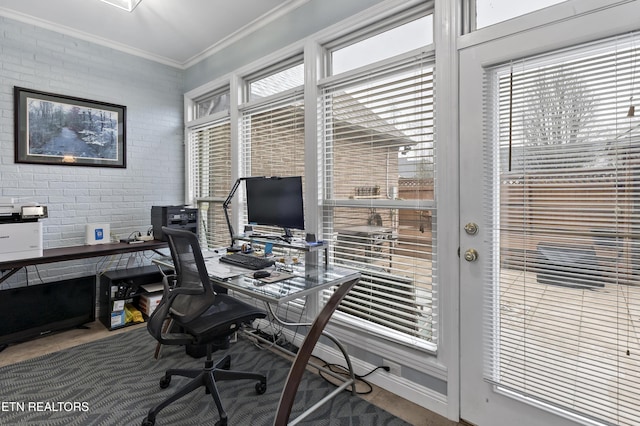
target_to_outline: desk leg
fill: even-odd
[[[342,300],[355,284],[358,282],[358,278],[341,285],[334,293],[319,314],[313,323],[303,343],[296,356],[283,389],[274,422],[274,426],[282,426],[287,425],[300,382],[304,373],[312,352],[326,325]],[[355,382],[351,385],[355,386]]]
[[[355,383],[355,375],[349,354],[348,353],[345,348],[337,338],[331,334],[323,330],[321,331],[321,335],[331,340],[334,344],[341,352],[347,364],[350,379],[352,383]],[[267,303],[269,314],[272,319],[279,324],[289,327],[295,327],[299,326],[308,327],[312,327],[313,323],[293,323],[282,320],[275,313],[271,305]],[[331,374],[333,373],[330,369],[324,371],[337,378],[341,376]],[[356,395],[355,385],[352,388],[352,394]],[[295,357],[295,353],[285,351]],[[318,369],[323,370],[319,366]]]

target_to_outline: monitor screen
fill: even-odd
[[[260,225],[276,226],[287,229],[291,228],[304,230],[303,194],[302,187],[302,179],[299,175],[295,177],[258,177],[246,179],[248,222]]]

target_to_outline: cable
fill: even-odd
[[[378,366],[367,373],[362,375],[354,374],[356,383],[351,386],[356,388],[355,394],[362,395],[370,394],[373,390],[373,386],[367,381],[363,379],[379,369],[382,369],[388,372],[391,370],[388,366]],[[321,358],[315,357],[323,363],[322,367],[327,369],[336,375],[343,376],[347,379],[351,379],[351,376],[348,369],[341,365],[327,362]],[[329,383],[337,387],[339,386],[331,380],[329,378],[322,370],[318,370],[319,376]],[[367,390],[361,392],[357,391],[357,381],[367,386]],[[345,391],[351,392],[350,388],[345,388]]]
[[[40,274],[40,272],[37,265],[34,265],[34,268],[37,275],[39,279],[41,284],[44,284],[44,280],[42,278]]]
[[[370,394],[373,390],[373,386],[367,381],[364,378],[372,374],[377,370],[382,369],[388,372],[390,371],[390,366],[378,366],[363,375],[359,375],[354,372],[355,381],[352,385],[357,395],[363,395]],[[282,332],[284,326],[280,324],[280,329],[276,331],[274,326],[273,321],[269,321],[269,327],[275,332],[271,334],[262,331],[259,326],[255,329],[254,333],[269,342],[271,346],[277,345],[281,347],[288,343]],[[313,356],[323,364],[321,368],[327,369],[336,376],[343,376],[347,381],[352,377],[347,368],[341,365],[328,362],[319,357]],[[318,375],[326,381],[336,387],[340,386],[330,379],[327,373],[318,368]],[[367,391],[358,392],[357,388],[358,381],[366,386]],[[345,391],[351,392],[348,386]],[[256,341],[257,346],[259,346]]]

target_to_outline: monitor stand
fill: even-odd
[[[246,236],[249,238],[253,237],[268,240],[281,240],[290,243],[294,237],[289,228],[283,228],[285,234],[281,235],[274,235],[254,233],[250,236]],[[239,251],[239,247],[238,249],[235,251]]]
[[[290,243],[293,238],[293,234],[292,234],[290,229],[288,228],[283,228],[284,232],[284,235],[280,238],[289,243]]]

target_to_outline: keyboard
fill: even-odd
[[[224,255],[220,259],[220,261],[226,263],[242,267],[253,270],[257,270],[266,268],[273,265],[276,262],[273,260],[259,257],[248,254],[238,253],[232,253]]]

